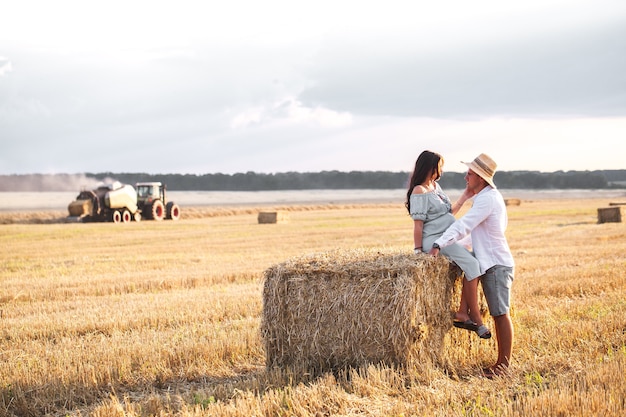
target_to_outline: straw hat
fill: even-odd
[[[496,171],[497,165],[493,159],[486,154],[482,153],[471,162],[462,162],[478,175],[485,180],[488,184],[494,188],[496,187],[493,181],[493,177]]]

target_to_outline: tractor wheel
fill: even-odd
[[[180,209],[178,205],[173,202],[169,202],[166,207],[167,217],[167,219],[170,219],[176,221],[180,219]]]
[[[112,214],[112,222],[115,223],[119,223],[122,221],[122,217],[121,213],[117,210],[114,210]]]
[[[161,200],[158,200],[154,201],[151,207],[151,218],[157,221],[161,221],[164,219],[165,215],[165,209]]]
[[[129,210],[125,209],[125,211],[124,209],[121,216],[122,218],[122,222],[124,223],[128,223],[132,220],[132,216]]]

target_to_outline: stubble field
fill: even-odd
[[[422,416],[622,416],[626,409],[626,230],[624,223],[597,224],[597,208],[607,206],[608,200],[530,200],[509,208],[508,239],[517,263],[512,315],[516,333],[513,362],[509,376],[490,380],[481,377],[480,368],[491,364],[496,356],[495,339],[484,341],[469,333],[460,335],[448,355],[455,359],[446,370],[431,366],[404,371],[377,366],[316,377],[267,368],[259,331],[262,309],[262,274],[268,267],[295,256],[341,248],[383,248],[412,250],[412,223],[402,206],[383,204],[344,206],[290,206],[288,223],[257,224],[257,209],[186,209],[180,222],[144,222],[128,224],[66,224],[54,222],[62,213],[1,215],[0,224],[0,317],[0,416],[70,415],[75,416]]]

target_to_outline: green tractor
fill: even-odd
[[[180,220],[180,208],[175,202],[167,201],[166,192],[166,186],[159,182],[141,182],[136,184],[137,200],[137,205],[143,217],[149,219],[160,221],[164,219],[176,220]]]

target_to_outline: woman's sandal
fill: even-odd
[[[477,324],[468,319],[468,320],[463,321],[455,320],[453,322],[454,327],[465,329],[467,330],[477,332],[478,328]]]
[[[485,326],[483,325],[481,325],[477,327],[476,332],[480,338],[484,339],[488,339],[492,337],[490,330]]]

